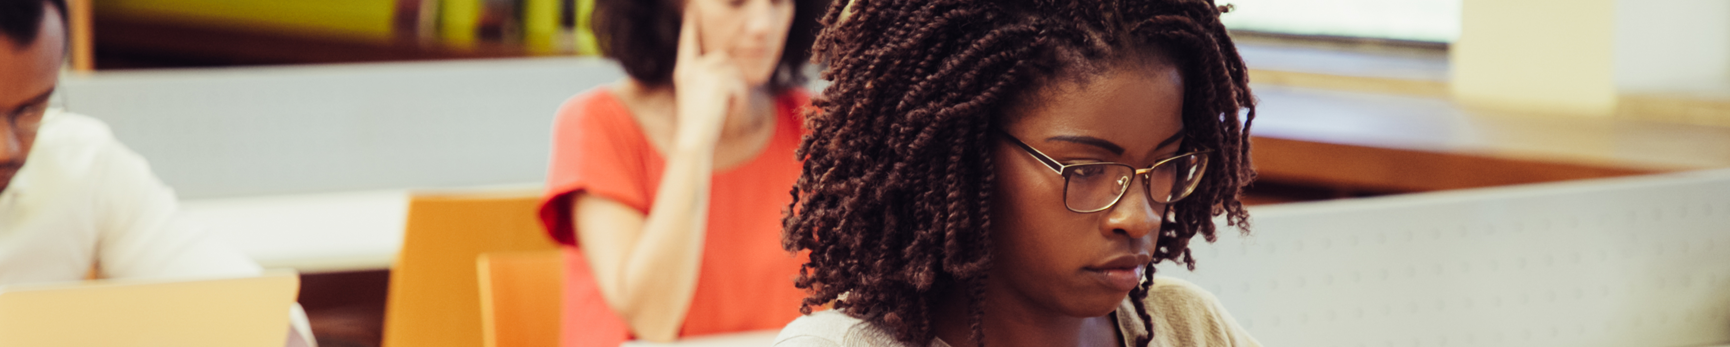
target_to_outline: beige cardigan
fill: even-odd
[[[1156,334],[1150,346],[1169,347],[1215,346],[1232,347],[1260,347],[1260,343],[1252,337],[1223,309],[1214,295],[1187,281],[1165,277],[1156,277],[1152,291],[1145,302],[1151,317],[1155,318],[1154,327]],[[853,317],[831,310],[800,317],[785,327],[775,340],[774,347],[904,346],[884,331]],[[1132,302],[1126,298],[1115,312],[1124,346],[1131,346],[1136,337],[1146,335],[1141,319],[1135,312]],[[949,347],[945,342],[934,338],[928,347]]]

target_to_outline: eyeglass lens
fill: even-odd
[[[0,124],[9,127],[6,130],[10,131],[19,136],[35,132],[40,125],[44,117],[48,107],[48,102],[44,101],[38,104],[28,105],[18,112],[11,114],[2,114],[5,118],[3,120],[5,124]]]
[[[1080,212],[1088,212],[1102,210],[1111,206],[1121,198],[1136,177],[1134,167],[1116,163],[1070,165],[1063,173],[1066,180],[1065,203],[1069,209]],[[1170,203],[1182,199],[1191,193],[1200,179],[1205,166],[1205,156],[1190,154],[1162,163],[1148,172],[1146,187],[1148,195],[1156,203]]]

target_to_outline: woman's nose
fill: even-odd
[[[1148,195],[1144,180],[1138,175],[1130,177],[1131,183],[1126,192],[1112,208],[1106,211],[1107,215],[1101,229],[1108,237],[1116,235],[1124,235],[1131,238],[1139,239],[1159,230],[1163,221],[1161,215],[1165,209],[1165,204],[1155,204]]]
[[[775,4],[770,0],[757,0],[755,1],[750,1],[746,7],[744,14],[744,34],[752,36],[760,36],[768,34],[772,27],[773,18],[775,10]]]

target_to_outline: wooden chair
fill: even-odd
[[[511,193],[447,195],[419,195],[411,198],[402,249],[392,270],[385,319],[383,347],[479,346],[483,344],[480,299],[476,260],[481,253],[509,251],[552,251],[558,247],[546,236],[535,215],[540,193],[526,191]]]
[[[92,72],[95,68],[94,63],[93,30],[91,0],[71,0],[66,2],[67,8],[69,35],[71,45],[69,59],[72,71],[81,72]]]
[[[477,261],[484,342],[486,347],[553,347],[559,345],[560,313],[564,275],[564,257],[560,251],[535,251],[531,252],[499,252],[482,254]]]

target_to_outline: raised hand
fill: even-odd
[[[676,113],[678,128],[675,141],[677,146],[699,146],[712,149],[718,141],[725,121],[729,114],[743,114],[749,95],[749,86],[731,57],[723,50],[705,52],[702,46],[697,11],[688,7],[684,12],[673,79]],[[693,3],[686,6],[701,6]]]

